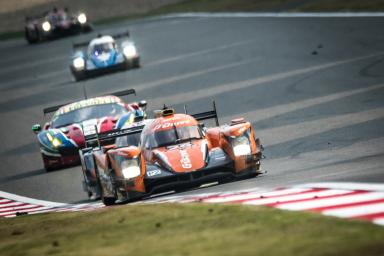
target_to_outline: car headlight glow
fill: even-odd
[[[133,158],[135,159],[126,159],[121,162],[122,173],[125,179],[131,179],[139,176],[141,173],[140,167],[138,165],[138,158]]]
[[[136,177],[140,175],[140,170],[139,166],[130,166],[126,168],[124,168],[123,167],[122,172],[125,179],[131,179]]]
[[[233,151],[235,156],[241,156],[250,155],[251,153],[251,149],[249,141],[247,137],[243,136],[239,137],[237,137],[232,140]]]
[[[49,141],[52,141],[53,140],[53,136],[49,133],[46,133],[46,135]]]
[[[137,55],[137,51],[135,46],[133,45],[128,45],[123,48],[123,54],[124,54],[126,58],[132,58],[136,56]]]
[[[54,138],[52,141],[52,145],[57,148],[58,147],[63,143],[57,138]]]
[[[249,155],[251,154],[251,150],[249,145],[238,145],[233,148],[235,156],[240,156]]]
[[[85,66],[85,62],[83,58],[79,57],[77,59],[76,57],[73,61],[73,64],[74,68],[79,69],[83,69]]]
[[[50,31],[51,29],[51,25],[48,21],[44,21],[46,22],[43,22],[42,27],[42,29],[46,32]]]
[[[87,18],[85,14],[83,13],[82,13],[78,15],[77,19],[79,23],[83,24],[87,22]]]

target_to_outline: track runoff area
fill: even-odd
[[[142,201],[136,202],[134,204],[182,203],[198,202],[207,203],[225,203],[264,206],[293,211],[307,211],[316,212],[324,215],[350,219],[358,219],[370,221],[375,224],[384,226],[384,184],[370,183],[327,182],[325,183],[310,183],[266,190],[243,190],[227,192],[201,193],[190,195],[168,195],[159,197],[155,196]],[[0,217],[9,218],[24,215],[36,214],[48,212],[56,212],[91,211],[106,207],[100,202],[94,202],[78,204],[68,204],[34,199],[0,191]],[[376,13],[264,13],[187,13],[167,15],[160,17],[161,19],[174,18],[186,18],[190,17],[199,18],[211,18],[216,17],[220,18],[271,17],[281,18],[298,17],[384,17],[384,13],[380,12]]]
[[[316,212],[328,216],[352,219],[358,219],[370,221],[376,224],[384,226],[384,184],[354,183],[331,183],[317,183],[298,185],[290,187],[279,188],[269,191],[262,191],[252,190],[190,195],[175,195],[150,198],[142,201],[136,202],[134,204],[184,203],[191,203],[195,202],[206,203],[220,203],[264,206],[293,211],[307,211]],[[39,200],[15,195],[3,192],[0,192],[0,217],[4,217],[9,218],[18,216],[51,212],[60,212],[91,211],[105,207],[102,203],[98,202],[78,204],[66,204]]]

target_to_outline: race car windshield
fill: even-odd
[[[114,49],[113,43],[105,43],[101,44],[98,44],[94,45],[92,50],[93,54],[98,55],[104,52],[109,52]]]
[[[132,134],[125,136],[116,138],[116,142],[115,143],[118,148],[123,147],[133,146],[137,146],[139,145],[140,137],[141,134],[139,133],[135,133],[137,134]]]
[[[198,127],[196,126],[191,126],[177,127],[173,126],[171,129],[159,131],[155,132],[151,134],[148,140],[148,145],[145,145],[150,148],[154,148],[172,145],[192,140],[193,139],[201,139],[202,137]]]
[[[69,112],[55,116],[52,121],[52,127],[57,128],[69,125],[75,123],[79,123],[87,120],[100,118],[108,116],[118,116],[128,112],[128,110],[122,105],[115,103],[109,103],[111,104],[106,104],[89,106],[82,108]]]
[[[68,20],[68,17],[66,13],[60,13],[58,16],[59,21],[64,21]]]

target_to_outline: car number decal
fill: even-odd
[[[161,174],[161,170],[157,169],[156,170],[152,170],[147,172],[147,176],[150,177]]]
[[[181,162],[183,168],[187,169],[192,168],[191,160],[190,159],[188,154],[186,150],[180,150],[181,158],[180,162]]]

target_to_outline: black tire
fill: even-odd
[[[41,154],[44,165],[44,168],[46,172],[50,172],[59,169],[56,167],[50,166],[45,164],[46,158],[44,155],[45,154]]]
[[[95,164],[95,169],[97,181],[98,185],[100,189],[100,196],[102,201],[105,206],[109,206],[117,204],[116,203],[116,197],[104,197],[104,189],[100,181],[100,178],[98,172],[97,166]]]
[[[83,33],[88,33],[93,31],[93,29],[91,25],[89,24],[82,26],[81,31]]]
[[[140,68],[141,66],[140,62],[140,58],[135,58],[137,59],[134,59],[132,64],[132,68]]]
[[[85,73],[83,72],[79,72],[73,71],[72,73],[75,79],[75,81],[78,81],[76,82],[84,80],[87,78]]]
[[[35,28],[32,32],[30,29],[26,28],[25,29],[25,37],[28,43],[30,44],[34,44],[38,42],[39,41],[39,37],[38,32]]]
[[[56,169],[52,167],[44,166],[45,171],[48,173],[48,172],[52,172],[52,171],[56,170]]]
[[[102,196],[101,198],[104,205],[107,206],[115,205],[116,204],[115,201],[116,203],[116,198],[112,197],[104,197]]]

